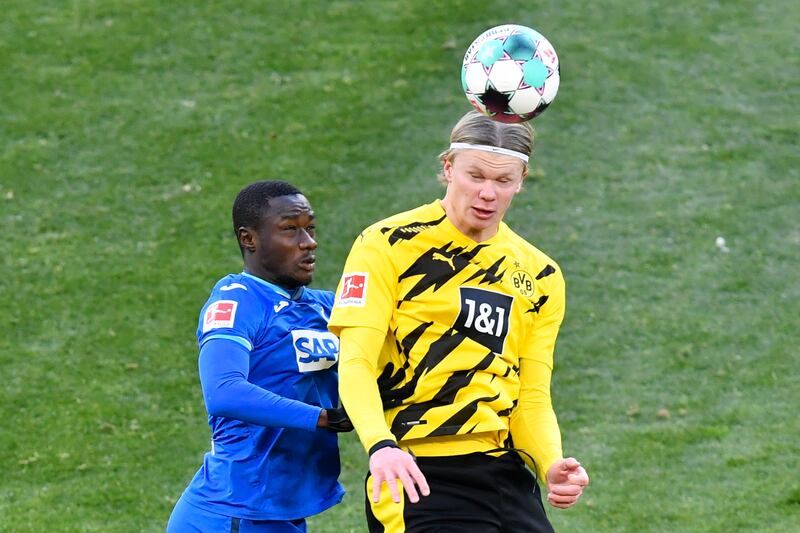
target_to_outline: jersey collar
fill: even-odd
[[[290,300],[299,300],[303,296],[304,288],[302,285],[290,292],[279,286],[249,273],[244,270],[241,274],[269,288],[280,295]]]

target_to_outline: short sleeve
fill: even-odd
[[[364,232],[354,243],[346,261],[342,277],[337,289],[328,329],[338,336],[342,328],[356,326],[364,326],[384,331],[388,328],[396,301],[397,277],[392,251],[379,230]]]
[[[249,290],[243,289],[230,290],[223,293],[214,290],[201,311],[199,321],[197,333],[199,346],[202,347],[207,341],[217,338],[232,340],[240,344],[251,352],[254,347],[258,333],[266,316],[265,308]]]

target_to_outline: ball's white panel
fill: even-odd
[[[543,101],[549,104],[555,99],[560,83],[560,77],[558,72],[556,71],[545,81],[544,90],[542,96]]]
[[[468,92],[475,94],[481,94],[486,90],[487,84],[487,75],[483,67],[478,61],[467,65],[466,70],[465,77],[464,77]]]
[[[522,79],[523,73],[518,64],[512,60],[501,60],[494,63],[489,74],[489,79],[493,87],[500,92],[506,92],[513,91],[519,87]]]
[[[532,88],[517,90],[509,101],[509,107],[515,114],[523,115],[531,112],[538,108],[542,101],[542,97],[536,89]]]

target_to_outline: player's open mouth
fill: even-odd
[[[316,261],[314,256],[309,256],[303,259],[302,259],[299,266],[304,269],[307,270],[313,270],[315,267],[315,261]]]
[[[477,207],[473,207],[472,209],[476,216],[477,217],[484,220],[492,218],[494,215],[495,211],[482,209]]]

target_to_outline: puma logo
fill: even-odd
[[[439,252],[435,252],[431,255],[432,260],[448,263],[451,268],[455,271],[455,268],[452,257],[445,256],[445,255]]]

